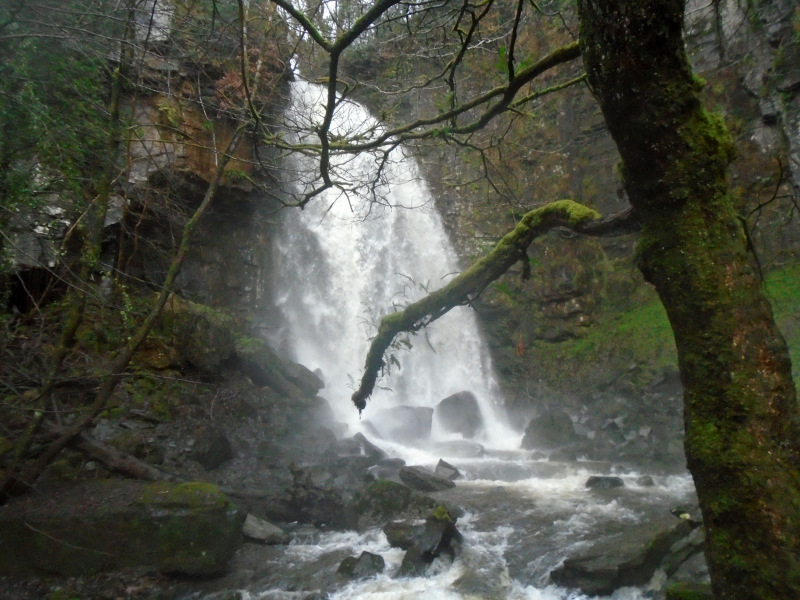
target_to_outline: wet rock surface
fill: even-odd
[[[385,567],[385,562],[382,556],[364,551],[359,557],[347,557],[341,563],[336,573],[352,579],[361,579],[373,576],[383,572]]]
[[[409,466],[407,467],[401,467],[399,471],[399,476],[402,481],[411,488],[418,491],[427,492],[439,491],[453,487],[456,485],[450,478],[442,477],[431,471],[421,466]]]
[[[101,570],[143,566],[186,575],[212,575],[221,573],[240,545],[245,514],[214,485],[205,483],[144,483],[132,481],[109,481],[84,484],[52,493],[59,500],[45,504],[22,498],[5,506],[0,517],[0,573],[7,575],[41,571],[68,576],[85,574]]]
[[[628,528],[619,534],[593,546],[576,556],[567,558],[562,565],[549,573],[554,582],[567,588],[576,588],[588,595],[606,595],[621,587],[647,584],[660,567],[669,575],[676,571],[678,566],[694,554],[701,552],[701,545],[686,540],[693,534],[693,528],[686,522],[677,523],[667,522],[641,524]]]
[[[434,409],[434,414],[444,431],[462,434],[464,438],[470,439],[475,437],[484,427],[483,421],[478,402],[474,395],[468,391],[461,391],[442,400]]]

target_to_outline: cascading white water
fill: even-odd
[[[324,394],[341,421],[356,425],[359,417],[349,398],[361,376],[369,342],[381,316],[415,300],[426,292],[442,286],[458,271],[456,255],[414,160],[400,145],[385,158],[380,154],[333,156],[331,166],[333,178],[343,184],[314,198],[304,210],[286,211],[277,246],[276,301],[288,325],[285,340],[295,359],[313,369],[321,369],[326,385]],[[502,416],[502,404],[490,360],[473,315],[468,308],[457,308],[411,339],[413,349],[399,347],[386,356],[392,373],[378,383],[391,389],[376,389],[364,414],[367,419],[378,408],[399,405],[432,407],[449,395],[466,389],[477,397],[485,424],[484,441],[498,448],[518,442],[518,436],[510,436]],[[321,87],[300,80],[292,84],[286,127],[295,142],[319,142],[314,129],[322,122],[326,90]],[[349,101],[340,103],[331,127],[331,136],[367,139],[381,131],[381,126],[362,106]],[[296,153],[287,158],[288,183],[299,196],[319,184],[317,159]]]

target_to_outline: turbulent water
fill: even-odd
[[[349,399],[361,376],[370,338],[375,334],[380,317],[445,284],[460,269],[427,186],[420,176],[415,162],[400,146],[387,155],[367,154],[332,157],[333,178],[342,184],[318,196],[303,210],[287,211],[277,247],[279,260],[276,302],[287,322],[286,342],[295,359],[322,374],[326,384],[324,392],[340,420],[358,428],[358,416]],[[500,399],[490,360],[471,310],[459,307],[416,336],[401,338],[386,358],[391,374],[380,382],[363,416],[368,419],[380,408],[395,405],[434,407],[440,400],[465,389],[477,396],[485,423],[485,440],[496,445],[509,443],[509,432],[503,423]],[[322,120],[325,89],[299,80],[293,84],[288,133],[298,142],[318,143],[314,129]],[[346,101],[337,112],[331,130],[332,136],[368,138],[380,130],[380,125],[362,106]],[[297,154],[287,158],[287,181],[298,198],[319,183],[317,158]]]
[[[389,454],[432,468],[440,457],[455,465],[465,476],[452,491],[435,493],[437,500],[465,508],[457,526],[464,536],[463,552],[453,563],[434,561],[425,577],[394,578],[404,552],[390,547],[379,528],[363,532],[326,532],[311,528],[295,530],[291,545],[269,550],[250,571],[237,596],[246,600],[331,598],[337,600],[485,599],[578,600],[585,597],[550,584],[549,572],[565,558],[591,542],[645,521],[692,497],[693,491],[689,476],[656,476],[653,487],[638,487],[636,472],[620,472],[627,487],[609,494],[595,493],[584,488],[589,475],[615,472],[611,465],[581,462],[567,464],[533,460],[519,448],[520,435],[511,431],[503,421],[499,392],[473,315],[465,308],[446,315],[430,329],[410,339],[412,348],[399,347],[392,350],[392,372],[370,401],[364,417],[370,419],[376,408],[401,404],[431,407],[452,393],[467,389],[477,396],[487,426],[483,440],[487,456],[469,459],[375,439]],[[430,196],[413,160],[398,146],[384,162],[374,156],[334,157],[332,176],[348,190],[332,189],[316,197],[305,210],[287,211],[278,245],[277,301],[288,324],[281,340],[297,361],[320,371],[327,385],[323,391],[340,420],[350,425],[351,434],[361,425],[349,397],[360,376],[368,345],[379,317],[444,284],[457,269],[456,258]],[[298,81],[293,84],[288,133],[297,142],[315,142],[314,126],[322,120],[323,89]],[[366,550],[385,557],[385,573],[363,581],[349,582],[335,575],[340,560]],[[356,134],[367,140],[381,127],[361,106],[345,102],[332,127],[333,136]],[[298,155],[287,158],[287,183],[298,198],[318,184],[316,159]],[[636,600],[646,597],[645,589],[625,588],[611,597],[616,600]],[[447,437],[434,428],[434,438]]]
[[[464,472],[455,489],[434,494],[438,500],[463,507],[467,513],[456,524],[465,539],[460,556],[452,563],[437,558],[424,577],[395,578],[404,552],[390,547],[381,530],[328,532],[309,529],[296,532],[295,540],[259,565],[249,584],[239,592],[241,600],[423,600],[587,600],[587,596],[550,584],[549,574],[562,560],[590,544],[642,522],[655,519],[668,507],[684,503],[694,495],[689,476],[655,476],[655,486],[642,488],[635,483],[639,474],[632,472],[622,475],[627,487],[612,493],[593,492],[584,488],[588,475],[610,472],[607,465],[583,463],[569,464],[531,461],[524,455],[501,454],[477,459],[445,458]],[[375,577],[351,583],[335,574],[340,561],[347,556],[358,556],[364,550],[380,555],[386,560],[385,572]],[[612,600],[643,600],[650,597],[648,587],[621,589],[608,598]],[[431,466],[439,456],[430,455],[423,463]]]

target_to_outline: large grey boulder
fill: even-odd
[[[461,391],[450,396],[441,401],[435,408],[434,413],[441,427],[448,432],[460,433],[465,438],[474,438],[484,427],[482,415],[476,398],[470,391]]]
[[[77,576],[104,570],[143,566],[193,576],[209,576],[222,571],[241,543],[245,515],[215,485],[207,483],[145,483],[133,481],[99,481],[73,486],[48,499],[25,497],[8,504],[0,514],[0,575],[46,572],[67,576]]]
[[[551,448],[573,444],[578,441],[573,422],[568,414],[561,410],[549,410],[529,421],[522,443],[522,449]]]
[[[681,550],[673,553],[672,549],[679,542],[692,534],[693,529],[688,522],[661,521],[651,522],[628,528],[615,535],[600,541],[577,555],[566,559],[561,566],[550,572],[552,582],[567,588],[577,588],[588,596],[607,595],[620,587],[643,585],[649,581],[657,569],[661,567],[668,558],[672,559],[670,568],[678,568],[673,564],[678,557],[684,560],[689,556]]]

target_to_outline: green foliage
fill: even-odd
[[[14,42],[0,42],[0,195],[4,196],[4,208],[38,204],[46,193],[55,192],[69,195],[72,200],[86,198],[86,186],[103,162],[107,135],[105,106],[107,93],[105,57],[93,57],[74,51],[66,41],[47,37],[33,37]]]
[[[777,323],[788,344],[791,358],[793,376],[796,385],[800,385],[800,310],[800,265],[792,265],[774,271],[766,277],[766,289],[774,310]]]
[[[445,506],[440,504],[438,505],[430,516],[433,520],[442,521],[453,523],[454,521],[448,510]]]

